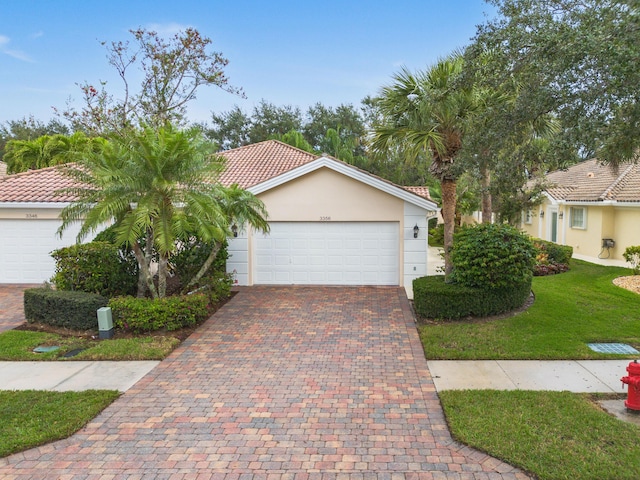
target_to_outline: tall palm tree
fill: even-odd
[[[78,240],[110,223],[116,224],[117,243],[130,245],[137,259],[140,273],[138,295],[143,295],[147,289],[153,298],[165,296],[169,259],[177,251],[177,244],[182,237],[194,236],[202,241],[222,244],[231,233],[231,221],[242,220],[260,230],[267,230],[266,213],[263,203],[246,191],[238,195],[237,188],[225,188],[216,180],[224,168],[224,160],[213,153],[216,148],[195,129],[180,131],[168,125],[155,130],[149,127],[120,136],[114,136],[102,151],[92,153],[64,170],[80,185],[64,191],[77,196],[77,200],[63,210],[61,232],[72,222],[82,221]],[[155,255],[158,260],[158,286],[154,284],[151,265]]]
[[[412,73],[406,69],[394,75],[392,84],[383,88],[377,102],[383,116],[383,123],[374,128],[374,148],[386,149],[397,143],[409,150],[416,152],[428,151],[433,159],[429,171],[440,181],[442,196],[442,214],[444,222],[444,245],[445,275],[452,272],[451,251],[453,240],[456,198],[456,183],[459,173],[456,169],[455,160],[462,145],[466,120],[477,107],[476,93],[474,88],[457,82],[463,68],[464,62],[460,53],[455,53],[441,60],[424,72]]]

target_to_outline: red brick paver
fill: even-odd
[[[74,437],[0,460],[0,479],[190,479],[259,480],[284,479],[307,480],[375,479],[384,480],[419,479],[524,479],[528,477],[515,468],[452,441],[425,361],[407,298],[400,288],[254,287],[244,289],[178,348],[174,353]]]
[[[35,287],[38,285],[0,285],[0,332],[12,329],[25,322],[23,303],[23,291],[27,288]]]

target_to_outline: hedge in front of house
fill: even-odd
[[[32,323],[36,322],[58,327],[62,327],[80,331],[91,330],[97,330],[98,326],[97,315],[97,310],[107,305],[108,299],[100,295],[86,292],[53,290],[49,288],[32,288],[24,291],[24,311],[27,322]]]
[[[573,254],[573,247],[568,245],[560,245],[556,243],[536,238],[531,239],[538,252],[546,254],[549,262],[557,264],[563,264],[567,265],[569,264]]]
[[[50,255],[56,260],[56,271],[52,281],[59,290],[81,291],[95,293],[109,297],[135,293],[137,284],[137,265],[132,263],[131,259],[123,258],[119,249],[114,245],[104,241],[95,241],[85,244],[78,244],[56,250]]]
[[[470,316],[482,317],[499,314],[513,310],[522,306],[531,295],[531,280],[519,283],[515,283],[508,287],[496,288],[488,288],[470,287],[455,283],[445,283],[445,276],[430,276],[418,278],[413,281],[414,307],[417,315],[421,318],[458,319]]]
[[[193,294],[189,295],[176,296],[154,299],[130,297],[116,297],[109,300],[109,306],[112,310],[114,325],[119,328],[137,333],[150,332],[161,330],[171,331],[195,325],[209,316],[209,300],[206,294]]]

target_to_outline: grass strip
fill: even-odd
[[[616,286],[612,282],[614,278],[632,274],[628,268],[607,267],[574,260],[568,273],[534,278],[532,288],[535,294],[535,301],[529,309],[512,317],[492,320],[455,321],[423,324],[418,328],[427,359],[587,359],[626,358],[630,356],[595,353],[587,347],[587,343],[600,342],[618,342],[630,344],[640,350],[640,331],[637,312],[640,305],[640,295]]]
[[[637,479],[640,471],[640,427],[621,421],[603,411],[585,395],[566,392],[500,391],[491,390],[444,391],[439,393],[452,434],[458,440],[531,473],[541,480],[568,480]]]
[[[83,338],[69,337],[48,333],[29,331],[10,330],[0,334],[0,361],[76,360],[110,360],[114,361],[123,360],[163,360],[180,343],[179,339],[173,337],[155,336],[148,336],[122,339],[114,339],[98,341],[91,341]],[[42,353],[34,353],[32,349],[42,345],[59,345],[60,349],[52,352]],[[68,359],[63,356],[66,353],[76,349],[83,349],[80,353]]]
[[[0,458],[11,454],[67,437],[79,430],[119,396],[118,391],[100,390],[90,390],[79,392],[58,392],[26,390],[28,391],[0,391]]]

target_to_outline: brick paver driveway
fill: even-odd
[[[517,479],[529,477],[507,465],[452,441],[428,371],[406,296],[400,288],[250,287],[240,292],[160,365],[72,438],[0,460],[0,478],[105,479],[375,479]]]
[[[0,285],[0,332],[12,329],[25,322],[23,303],[23,291],[27,288],[36,287],[39,285]]]

